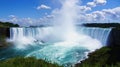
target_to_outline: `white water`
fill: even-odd
[[[81,33],[87,35],[95,39],[99,40],[102,44],[104,46],[106,46],[108,41],[109,34],[111,30],[110,28],[101,28],[91,27],[93,28],[85,27],[78,27],[81,29],[78,30],[80,34]]]
[[[103,46],[105,46],[101,44],[107,43],[106,42],[106,41],[109,35],[109,31],[110,33],[111,29],[93,28],[79,27],[77,29],[77,33],[80,34],[78,38],[77,36],[75,40],[74,41],[74,37],[71,36],[70,38],[73,38],[65,41],[60,41],[62,40],[58,41],[59,40],[55,41],[55,40],[52,36],[52,35],[54,28],[55,27],[47,27],[39,28],[41,27],[38,27],[34,28],[11,28],[10,31],[11,32],[10,37],[11,35],[10,40],[13,41],[15,43],[15,47],[20,50],[23,50],[31,47],[28,46],[36,47],[37,46],[45,45],[45,46],[36,51],[32,51],[31,53],[28,53],[27,57],[30,56],[34,56],[39,59],[39,58],[43,59],[47,59],[47,60],[61,64],[66,64],[70,63],[72,64],[77,63],[77,62],[86,58],[87,58],[86,51],[87,53],[96,50],[94,49],[98,49]],[[99,34],[94,34],[94,33],[98,33]],[[83,34],[87,34],[87,35],[83,35]],[[87,36],[88,34],[90,36]],[[43,42],[45,43],[42,43]]]
[[[44,47],[39,49],[40,50],[33,51],[29,53],[27,53],[29,54],[25,57],[34,56],[39,59],[39,58],[43,59],[47,59],[48,61],[55,62],[59,64],[74,64],[81,60],[82,60],[88,57],[87,56],[86,53],[91,52],[102,47],[102,42],[107,42],[106,41],[110,31],[109,29],[104,31],[104,29],[100,29],[103,30],[99,33],[99,29],[95,30],[97,29],[88,30],[86,29],[82,30],[82,28],[78,28],[78,30],[80,31],[79,33],[75,27],[74,23],[76,23],[77,19],[76,20],[78,13],[78,0],[61,0],[62,7],[61,8],[56,14],[55,12],[55,19],[53,20],[54,24],[53,24],[54,26],[50,28],[45,27],[45,28],[11,28],[11,38],[10,40],[14,42],[16,48],[18,48],[22,50],[25,49],[29,48],[29,46],[38,46],[45,45]],[[96,36],[94,37],[91,35],[95,33],[96,33]],[[96,37],[98,35],[101,35],[99,36],[101,37]],[[105,38],[105,40],[101,39],[104,38]],[[93,32],[93,33],[90,32],[94,31]],[[89,35],[84,35],[87,34]],[[83,32],[85,33],[82,33]],[[93,37],[90,37],[91,36]],[[103,43],[104,44],[106,43]]]
[[[37,41],[41,41],[47,43],[45,42],[49,43],[53,43],[57,41],[54,36],[53,34],[54,30],[54,27],[46,27],[40,28],[42,27],[38,27],[34,28],[10,28],[10,40],[16,42],[16,43],[27,44],[31,44],[33,42]],[[79,38],[79,37],[76,37],[76,40],[81,38],[85,36],[88,37],[88,36],[97,40],[101,42],[103,46],[104,45],[108,44],[107,43],[107,41],[110,31],[112,30],[108,28],[96,28],[82,27],[78,27],[77,29],[77,33],[81,35],[82,37]],[[73,35],[71,34],[72,36],[70,37],[72,41],[71,42],[75,40],[73,39],[74,33]],[[16,46],[18,46],[17,44]],[[19,41],[21,42],[18,42]]]

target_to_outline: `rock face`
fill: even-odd
[[[119,46],[120,48],[120,29],[114,28],[113,28],[109,36],[108,42],[108,46]]]
[[[7,45],[6,38],[9,38],[10,37],[10,33],[9,28],[0,28],[0,47],[5,47]]]
[[[2,36],[9,38],[10,36],[10,29],[8,28],[0,28],[0,37],[4,37]]]

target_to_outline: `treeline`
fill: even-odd
[[[4,22],[0,21],[0,28],[4,28],[15,27],[19,27],[19,25],[18,24],[14,24],[9,22]]]
[[[85,23],[87,24],[83,24],[83,26],[90,27],[95,27],[108,28],[112,27],[119,28],[120,28],[120,23]]]

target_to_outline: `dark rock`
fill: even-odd
[[[110,33],[108,40],[108,46],[119,46],[120,48],[120,29],[115,28],[114,27]]]
[[[0,28],[0,37],[4,37],[2,36],[9,38],[10,36],[10,29],[8,28]]]

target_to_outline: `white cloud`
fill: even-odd
[[[54,18],[54,15],[47,15],[46,18]]]
[[[108,2],[105,0],[93,0],[93,2],[89,2],[88,1],[87,6],[92,7],[96,7],[98,5],[104,5]]]
[[[92,10],[91,9],[91,8],[86,6],[79,6],[80,11],[84,12]]]
[[[100,11],[95,11],[91,13],[87,14],[87,13],[83,15],[79,15],[79,21],[84,22],[82,21],[87,22],[102,22],[100,23],[104,22],[102,23],[107,22],[110,20],[112,22],[116,22],[120,21],[120,7],[115,7],[117,8],[109,9],[104,9]]]
[[[12,18],[16,18],[16,16],[14,15],[9,15],[8,17]]]
[[[120,7],[118,7],[111,9],[104,9],[100,11],[96,11],[89,13],[86,12],[92,10],[92,7],[96,7],[98,5],[104,5],[108,2],[105,0],[93,0],[93,2],[86,3],[88,4],[86,5],[77,7],[75,8],[80,10],[78,10],[79,12],[80,13],[76,16],[78,16],[78,21],[77,19],[78,23],[84,22],[88,22],[86,23],[90,22],[94,23],[99,22],[104,23],[109,21],[110,19],[111,22],[120,21],[119,17],[120,19]],[[54,14],[57,13],[55,14],[59,13],[60,10],[59,9],[55,9],[54,11],[53,9],[53,14]]]
[[[50,9],[52,8],[46,5],[43,4],[41,5],[36,8],[37,10],[44,9]]]
[[[93,2],[89,2],[86,4],[90,7],[95,7],[97,5]]]
[[[18,21],[16,16],[14,15],[9,15],[8,17],[10,18],[8,20],[11,22],[17,22]]]
[[[21,26],[37,26],[47,24],[51,24],[52,20],[54,16],[55,15],[47,15],[43,17],[38,19],[34,19],[29,17],[25,18],[20,18],[14,15],[10,15],[9,14],[8,19],[0,19],[2,21],[6,21],[11,22],[17,24],[19,24]]]
[[[94,0],[94,2],[98,5],[103,5],[107,3],[107,1],[105,0]]]
[[[96,7],[98,5],[102,5],[106,4],[106,0],[93,0],[93,2],[88,2],[87,5],[81,6],[78,5],[77,7],[73,6],[75,7],[70,9],[70,11],[73,13],[71,10],[72,9],[77,9],[75,10],[79,12],[77,14],[75,17],[76,19],[76,16],[78,17],[78,20],[76,20],[80,23],[81,22],[88,22],[86,23],[90,22],[94,23],[92,22],[107,22],[108,20],[115,21],[120,21],[120,7],[118,7],[111,9],[104,9],[100,11],[95,11],[91,13],[87,13],[87,11],[90,11],[92,7]],[[26,18],[21,18],[17,17],[14,15],[10,15],[8,20],[7,18],[6,20],[11,22],[16,23],[22,26],[39,25],[44,24],[51,24],[53,21],[54,17],[59,16],[55,14],[59,14],[60,10],[60,9],[57,8],[52,11],[51,15],[49,15],[46,13],[44,17],[38,19],[28,18],[30,17]],[[44,5],[41,5],[37,8],[40,9],[52,9],[48,6]],[[71,6],[68,2],[67,6]],[[66,8],[66,4],[64,7]],[[64,13],[63,11],[62,13]],[[69,13],[68,14],[69,16]],[[5,22],[5,19],[4,20]]]
[[[117,20],[120,19],[120,7],[117,7],[113,9],[105,9],[101,11],[104,12],[108,17],[109,15],[109,18]]]

